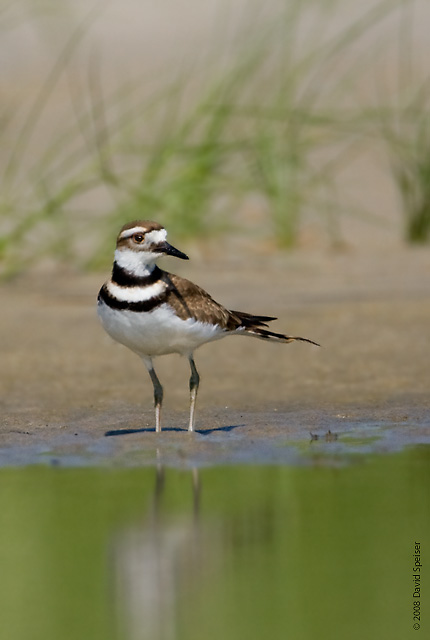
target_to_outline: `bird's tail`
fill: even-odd
[[[289,343],[295,341],[302,341],[319,346],[319,344],[312,340],[297,336],[290,336],[270,331],[261,327],[268,327],[267,323],[276,319],[275,317],[265,316],[259,316],[237,311],[231,311],[232,316],[235,320],[235,329],[243,330],[245,335],[250,335],[262,339],[275,341],[283,343]]]
[[[317,346],[321,346],[314,341],[310,339],[298,336],[290,336],[283,334],[273,332],[263,329],[259,327],[254,327],[245,329],[245,334],[254,336],[258,338],[271,341],[275,341],[283,343],[289,343],[295,341],[303,341]]]

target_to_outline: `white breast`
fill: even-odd
[[[148,285],[144,287],[128,287],[120,286],[112,282],[108,282],[106,286],[109,294],[120,301],[135,302],[143,302],[162,295],[167,290],[167,284],[161,280],[151,285]]]
[[[187,355],[198,347],[207,342],[223,337],[228,334],[218,326],[199,322],[190,318],[185,320],[179,319],[169,305],[163,304],[149,312],[135,312],[127,310],[116,310],[109,307],[102,300],[98,305],[98,313],[104,328],[111,337],[140,355],[153,356],[175,353]]]

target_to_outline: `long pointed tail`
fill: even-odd
[[[284,334],[277,333],[266,330],[259,327],[253,327],[245,329],[245,334],[250,335],[266,340],[270,340],[279,342],[284,343],[289,343],[295,341],[302,341],[307,342],[316,346],[321,346],[313,340],[297,336],[288,336]]]
[[[267,323],[277,319],[274,317],[268,316],[254,315],[238,311],[230,311],[231,331],[243,331],[243,335],[248,335],[260,338],[260,339],[278,341],[278,342],[287,343],[295,341],[303,341],[317,346],[321,346],[312,340],[297,336],[288,336],[284,334],[276,333],[261,327],[268,327]]]

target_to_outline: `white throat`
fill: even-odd
[[[114,255],[115,261],[118,265],[120,267],[128,272],[140,277],[150,275],[154,269],[156,261],[160,258],[160,254],[158,253],[139,251],[134,251],[130,249],[116,249]]]

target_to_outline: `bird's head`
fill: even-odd
[[[123,226],[118,235],[115,254],[115,260],[121,267],[137,275],[154,265],[157,260],[163,255],[168,255],[182,259],[189,260],[188,256],[171,245],[166,240],[167,232],[159,223],[145,220],[140,220],[131,222]]]

